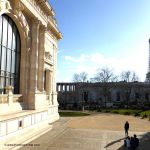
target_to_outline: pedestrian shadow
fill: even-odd
[[[119,139],[111,142],[107,144],[104,148],[106,148],[118,142],[120,142],[125,139],[125,137],[120,139]]]
[[[137,150],[150,150],[150,132],[146,132],[148,133],[142,135],[138,135],[139,141],[139,148],[138,146]],[[116,150],[126,150],[126,148],[122,145],[121,147]]]

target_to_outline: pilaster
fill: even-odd
[[[39,25],[40,25],[38,20],[34,20],[32,23],[32,45],[30,59],[30,92],[36,92],[37,90],[37,86],[38,70],[38,50],[39,46],[38,48],[39,42]]]
[[[40,40],[39,44],[39,48],[38,53],[39,53],[38,58],[38,65],[39,63],[38,72],[38,87],[39,91],[44,92],[44,62],[45,48],[44,43],[45,45],[45,33],[46,27],[42,25],[40,26],[39,35],[39,42]]]
[[[39,30],[40,22],[37,20],[33,20],[32,25],[32,42],[31,46],[30,61],[30,77],[29,88],[28,105],[29,109],[35,109],[39,106],[35,106],[38,105],[36,98],[37,99],[36,93],[38,93],[37,85],[38,73],[38,57],[39,41]]]

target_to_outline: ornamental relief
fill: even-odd
[[[13,0],[12,2],[14,6],[14,14],[17,16],[23,27],[25,29],[26,35],[28,35],[29,29],[28,22],[27,24],[26,18],[22,12],[24,10],[24,6],[23,5],[20,1],[16,0]]]
[[[25,17],[23,13],[22,14],[22,10],[24,10],[24,6],[23,5],[20,1],[16,0],[10,0],[12,1],[4,0],[0,0],[0,11],[4,11],[9,10],[9,12],[13,13],[19,20],[25,31],[26,36],[27,36],[29,31],[29,27]]]
[[[50,52],[45,52],[45,59],[49,60],[50,62],[52,59],[52,54],[51,56]]]
[[[7,9],[11,9],[10,2],[7,0],[0,0],[0,11]]]
[[[48,64],[53,64],[52,54],[51,56],[50,52],[45,52],[45,58],[46,62],[50,63]]]

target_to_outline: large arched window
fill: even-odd
[[[20,57],[20,36],[17,28],[15,24],[11,18],[9,16],[5,15],[1,15],[0,18],[0,91],[1,93],[5,91],[4,88],[9,85],[12,85],[14,88],[14,94],[19,93],[19,81]]]

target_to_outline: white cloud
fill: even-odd
[[[84,54],[81,54],[79,57],[79,58],[74,57],[70,56],[64,56],[64,59],[67,61],[74,62],[78,62],[79,63],[83,62],[87,60],[88,56]]]
[[[136,72],[138,74],[142,81],[144,81],[148,63],[147,58],[148,54],[146,49],[145,51],[139,51],[139,54],[138,52],[133,55],[128,54],[128,56],[124,56],[108,57],[105,56],[99,52],[93,53],[92,55],[82,54],[78,57],[66,56],[64,57],[65,61],[70,62],[68,68],[69,69],[72,67],[74,69],[70,73],[68,79],[66,76],[65,80],[67,81],[71,79],[73,75],[73,73],[79,73],[84,71],[88,73],[89,75],[89,77],[93,77],[93,76],[98,68],[104,67],[106,66],[113,69],[116,74],[120,74],[123,71],[131,70]],[[68,71],[69,73],[69,71],[70,70],[66,70],[65,73]]]

